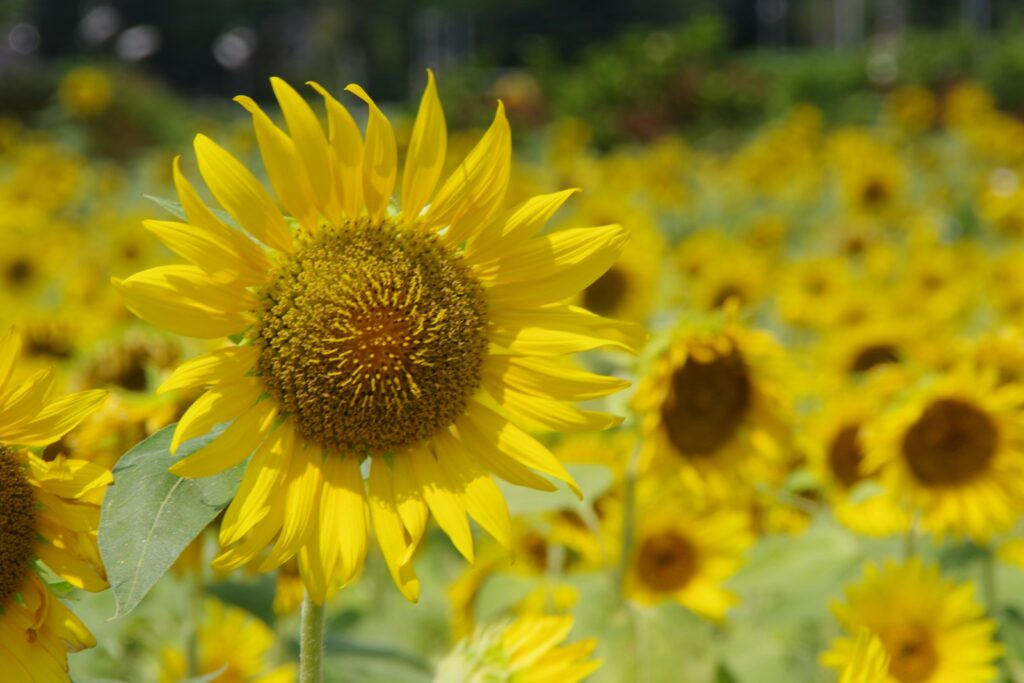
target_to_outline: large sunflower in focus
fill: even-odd
[[[420,105],[401,178],[400,211],[391,207],[398,169],[395,139],[388,119],[358,85],[346,88],[370,106],[364,137],[344,106],[316,83],[327,109],[327,134],[307,102],[283,80],[271,79],[288,131],[281,130],[250,98],[236,98],[250,113],[268,177],[287,219],[272,196],[238,160],[203,134],[194,141],[200,172],[216,201],[245,231],[229,226],[205,205],[175,165],[175,181],[188,223],[149,221],[145,225],[189,264],[154,267],[117,283],[129,308],[143,319],[178,334],[204,338],[231,336],[240,342],[195,358],[179,367],[161,389],[207,388],[178,423],[171,449],[221,422],[234,421],[214,442],[173,466],[178,475],[203,478],[253,457],[223,521],[216,567],[230,570],[262,557],[261,570],[271,570],[295,556],[310,595],[318,602],[357,574],[364,561],[367,523],[371,523],[396,584],[409,599],[417,599],[419,588],[410,560],[431,514],[468,560],[474,553],[467,513],[506,546],[511,535],[507,509],[492,476],[544,491],[555,487],[536,471],[575,485],[564,467],[546,448],[510,421],[509,415],[531,427],[571,431],[607,428],[620,422],[609,414],[577,409],[572,403],[602,397],[626,387],[626,381],[575,370],[557,357],[606,345],[633,350],[643,336],[639,329],[562,303],[599,278],[618,257],[627,235],[618,225],[537,234],[573,191],[535,197],[510,210],[501,210],[510,172],[510,130],[501,105],[488,132],[438,190],[448,134],[431,75]]]
[[[974,597],[974,586],[969,584],[958,585],[942,577],[936,567],[926,567],[917,559],[903,565],[888,563],[881,569],[869,564],[862,582],[846,588],[846,602],[833,605],[833,610],[844,627],[850,631],[866,629],[880,641],[889,659],[887,683],[986,683],[996,679],[997,671],[994,664],[1003,651],[995,639],[996,622],[984,617],[984,610]],[[856,642],[851,637],[840,637],[834,642],[831,650],[822,656],[823,664],[837,668],[846,667],[858,656]]]
[[[106,395],[103,391],[87,391],[53,399],[53,371],[44,369],[21,381],[15,380],[20,343],[16,332],[0,338],[0,667],[5,681],[68,681],[67,653],[96,645],[91,633],[49,588],[43,577],[57,575],[77,588],[96,592],[108,586],[96,543],[101,499],[112,477],[108,469],[94,463],[60,457],[48,462],[22,447],[42,447],[57,440],[97,408]]]
[[[920,514],[924,527],[936,534],[950,533],[983,540],[1010,527],[1019,515],[1024,494],[1024,464],[1019,412],[1022,397],[1020,384],[997,386],[998,379],[996,371],[963,365],[934,382],[919,387],[901,404],[883,416],[867,430],[865,442],[865,470],[882,469],[881,479],[886,490]]]

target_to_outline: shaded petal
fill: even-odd
[[[397,174],[397,148],[391,124],[383,113],[360,85],[350,84],[345,88],[368,104],[369,110],[363,154],[363,192],[365,205],[371,217],[380,218],[384,216],[391,198]]]
[[[511,210],[503,220],[492,222],[484,232],[467,247],[466,258],[469,263],[483,263],[497,258],[536,235],[554,214],[579,189],[567,189],[559,192],[532,197]]]
[[[363,141],[357,124],[347,109],[318,83],[308,82],[324,99],[327,109],[335,194],[341,209],[352,219],[361,215],[364,205],[362,185]]]
[[[267,175],[278,197],[286,210],[310,231],[316,230],[318,217],[317,206],[307,172],[301,162],[294,142],[288,135],[278,128],[251,98],[243,96],[233,98],[252,115],[254,129]]]
[[[431,512],[441,528],[450,538],[461,554],[470,562],[474,561],[472,536],[461,495],[461,488],[449,478],[447,474],[439,465],[433,453],[424,448],[415,448],[405,455],[411,458],[417,481]]]
[[[281,252],[289,252],[293,249],[291,234],[279,210],[265,189],[242,163],[208,137],[199,134],[194,141],[200,172],[210,190],[224,209],[248,232],[265,244]]]
[[[330,200],[332,178],[327,139],[316,115],[305,100],[285,81],[277,77],[272,77],[270,81],[276,97],[279,103],[287,125],[319,206],[326,206]]]
[[[208,352],[179,365],[157,390],[158,395],[169,391],[213,385],[223,381],[233,381],[239,379],[254,367],[259,357],[259,352],[255,347],[235,345]]]
[[[405,597],[413,602],[418,601],[420,586],[411,562],[406,559],[410,555],[402,521],[395,502],[390,473],[385,462],[380,459],[374,459],[371,466],[369,485],[369,505],[376,538],[384,556],[393,580]]]
[[[172,473],[182,477],[194,478],[207,477],[233,467],[248,457],[263,441],[270,429],[277,414],[277,403],[273,400],[265,400],[252,407],[238,417],[226,430],[210,443],[189,456],[182,459],[169,468]]]
[[[425,225],[433,227],[450,226],[444,237],[449,244],[456,245],[473,236],[498,208],[507,190],[511,164],[511,134],[503,106],[500,102],[491,126],[467,157],[445,182],[436,195],[424,218]]]
[[[409,220],[416,218],[429,200],[437,184],[444,164],[447,144],[447,132],[444,114],[437,92],[433,72],[427,69],[428,81],[423,93],[408,148],[403,175],[401,202],[403,214]]]

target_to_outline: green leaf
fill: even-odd
[[[183,207],[178,201],[147,194],[142,195],[156,204],[166,211],[182,221],[189,222]],[[232,217],[226,212],[218,208],[207,206],[208,209],[219,219],[227,225],[237,227],[237,225]]]
[[[144,197],[152,201],[169,213],[183,221],[188,220],[182,205],[176,201],[147,194],[143,194]]]
[[[224,427],[216,428],[208,434],[182,444],[176,456],[170,456],[169,448],[175,425],[169,425],[138,444],[120,458],[114,470],[114,483],[108,490],[103,502],[99,534],[99,546],[116,603],[115,619],[132,611],[155,583],[172,565],[181,553],[230,501],[238,487],[245,467],[244,463],[212,477],[194,480],[180,478],[167,471],[174,462],[191,454],[214,439]]]

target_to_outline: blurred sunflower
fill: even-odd
[[[984,609],[975,601],[973,584],[958,585],[941,577],[937,567],[926,567],[917,559],[902,565],[888,562],[880,570],[874,565],[868,565],[862,581],[846,588],[846,602],[832,605],[836,617],[847,630],[855,632],[864,627],[880,640],[890,660],[887,683],[987,683],[997,678],[995,663],[1004,649],[994,639],[996,623],[984,617]],[[834,641],[831,649],[822,655],[823,664],[841,669],[851,662],[857,652],[857,641],[849,637],[840,637]]]
[[[294,665],[273,666],[268,660],[276,639],[273,631],[265,624],[242,609],[225,605],[215,599],[205,601],[202,619],[196,632],[197,646],[196,670],[192,674],[207,675],[218,674],[209,679],[213,683],[290,683],[297,679]],[[161,652],[160,683],[175,683],[189,677],[187,652],[181,647],[165,647]]]
[[[781,352],[773,338],[766,333],[749,329],[731,321],[711,323],[706,329],[678,329],[639,386],[635,400],[640,416],[642,467],[659,471],[678,470],[685,481],[714,495],[735,495],[737,488],[755,481],[768,482],[778,477],[777,465],[788,446],[787,405],[774,381]]]
[[[13,330],[0,339],[0,556],[0,664],[8,681],[68,681],[67,653],[96,645],[91,633],[51,590],[48,579],[55,575],[73,587],[96,592],[108,586],[97,546],[100,504],[112,476],[107,468],[82,460],[58,457],[49,462],[22,447],[40,447],[55,441],[99,407],[106,394],[96,389],[53,399],[54,373],[44,369],[23,380],[16,380],[20,338]]]
[[[511,622],[479,629],[471,636],[461,641],[456,647],[439,665],[434,679],[435,683],[449,683],[455,681],[470,683],[482,683],[492,681],[506,683],[579,683],[601,667],[601,660],[590,658],[597,643],[593,638],[561,646],[574,625],[572,616],[525,614]]]
[[[715,621],[723,620],[728,609],[739,599],[721,585],[742,566],[744,554],[755,540],[749,529],[749,519],[742,513],[728,508],[695,510],[683,503],[684,493],[672,489],[669,495],[663,490],[657,498],[638,497],[642,502],[637,508],[642,511],[634,532],[633,546],[628,560],[624,587],[626,595],[638,603],[651,605],[670,600],[686,607],[695,613]]]
[[[997,373],[991,368],[976,368],[963,364],[935,381],[915,388],[905,400],[878,418],[865,433],[865,470],[881,469],[881,480],[887,492],[920,513],[923,525],[935,534],[952,533],[982,540],[1010,527],[1019,515],[1024,494],[1024,459],[1021,452],[1022,438],[1018,411],[1024,396],[1020,385],[997,386]]]
[[[628,386],[625,380],[582,372],[553,357],[604,346],[634,350],[644,336],[639,328],[560,303],[598,279],[615,261],[627,237],[621,226],[569,229],[537,237],[537,232],[573,191],[538,196],[509,211],[499,211],[509,178],[511,134],[501,105],[488,132],[436,193],[445,156],[446,126],[431,74],[413,128],[402,179],[401,214],[389,210],[397,173],[396,142],[388,119],[357,84],[347,88],[370,106],[364,139],[344,106],[316,83],[328,109],[328,135],[305,100],[283,80],[271,79],[290,134],[277,127],[248,97],[237,98],[250,113],[271,186],[292,218],[285,220],[271,195],[238,160],[202,134],[194,140],[201,175],[223,209],[272,252],[217,218],[175,166],[175,182],[189,223],[150,221],[145,226],[190,263],[146,270],[117,283],[130,310],[149,322],[185,336],[208,338],[235,335],[241,342],[200,356],[180,366],[161,390],[209,387],[178,422],[171,449],[223,421],[235,421],[218,439],[172,467],[182,477],[210,476],[253,456],[220,530],[222,552],[214,565],[225,570],[247,564],[269,549],[260,567],[267,572],[296,556],[308,591],[318,603],[359,572],[366,552],[366,524],[371,522],[395,583],[410,600],[420,591],[410,560],[431,514],[465,557],[474,558],[467,513],[507,546],[511,532],[503,497],[490,475],[544,491],[555,487],[533,469],[578,487],[560,462],[540,443],[510,421],[505,412],[533,427],[573,431],[614,427],[620,419],[605,413],[579,410],[572,403],[602,397]],[[368,496],[362,479],[369,467]]]
[[[821,483],[825,496],[831,503],[837,519],[856,533],[872,536],[885,536],[907,532],[910,527],[911,517],[892,497],[880,495],[881,491],[872,491],[870,487],[881,488],[877,471],[866,470],[863,440],[864,427],[884,406],[888,393],[875,387],[868,389],[859,387],[853,391],[847,389],[823,399],[821,410],[808,416],[800,431],[802,445],[812,471]]]

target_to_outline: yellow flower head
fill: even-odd
[[[212,599],[205,602],[203,618],[197,630],[197,657],[195,674],[201,675],[221,672],[213,681],[217,683],[291,683],[297,678],[293,665],[284,665],[274,668],[268,657],[275,643],[275,634],[266,624],[239,608],[228,606]],[[176,647],[165,647],[161,652],[160,683],[175,683],[189,676],[186,650]]]
[[[13,331],[0,338],[0,666],[10,680],[67,681],[67,653],[96,645],[90,632],[48,587],[42,575],[42,566],[77,588],[96,592],[108,586],[97,546],[100,504],[112,474],[106,468],[90,462],[59,456],[49,462],[23,447],[40,447],[54,442],[100,406],[106,394],[101,391],[89,391],[53,398],[53,372],[47,368],[20,380],[17,365],[21,338]]]
[[[112,99],[113,89],[110,77],[101,69],[93,67],[79,67],[71,70],[61,79],[58,89],[59,100],[62,107],[71,115],[80,118],[91,118],[102,114],[109,106]]]
[[[715,621],[723,621],[729,608],[737,602],[737,597],[721,585],[742,566],[744,553],[754,542],[747,516],[741,512],[725,508],[696,509],[684,503],[685,495],[675,487],[665,491],[659,491],[656,498],[647,499],[641,488],[639,509],[643,511],[634,531],[634,538],[625,581],[625,593],[640,604],[652,604],[672,600],[700,615]]]
[[[731,494],[755,481],[769,481],[778,475],[778,465],[788,446],[788,430],[786,426],[786,403],[775,382],[781,352],[774,339],[765,333],[747,329],[737,323],[711,324],[708,329],[680,329],[672,336],[667,349],[658,356],[637,392],[636,405],[641,415],[642,467],[662,471],[666,469],[679,471],[684,480],[714,496]]]
[[[1024,464],[1021,460],[1021,435],[1018,412],[1022,396],[1019,384],[998,386],[995,371],[962,365],[932,382],[914,388],[904,400],[887,411],[868,427],[865,437],[865,470],[882,469],[881,480],[888,494],[920,514],[924,527],[935,534],[950,533],[982,540],[1010,527],[1018,517],[1024,497]]]
[[[833,610],[841,624],[853,634],[864,628],[880,641],[889,660],[887,683],[988,683],[996,678],[994,663],[1002,653],[1002,648],[994,639],[996,624],[983,616],[985,610],[975,601],[973,584],[958,585],[941,577],[936,567],[926,567],[917,559],[902,565],[889,562],[881,568],[869,564],[862,581],[847,588],[845,602],[833,604]],[[850,667],[857,658],[866,656],[862,641],[845,636],[835,639],[832,649],[822,655],[822,662],[827,666],[838,668]]]
[[[589,639],[562,646],[573,626],[573,616],[549,616],[534,614],[525,614],[508,623],[478,629],[472,636],[463,640],[439,665],[434,679],[435,683],[458,681],[469,683],[579,683],[601,667],[602,661],[590,658],[596,644],[595,640]]]
[[[602,412],[578,410],[573,404],[622,390],[629,382],[576,370],[559,357],[603,346],[634,350],[644,336],[640,329],[561,303],[595,281],[618,257],[627,235],[618,225],[537,233],[573,191],[537,196],[510,210],[502,209],[510,172],[511,140],[501,105],[489,130],[439,189],[448,133],[431,74],[415,121],[400,184],[400,210],[391,205],[398,174],[395,136],[387,118],[359,85],[346,88],[370,107],[364,136],[345,107],[320,85],[310,85],[325,98],[327,132],[308,103],[282,79],[271,79],[288,131],[281,130],[250,98],[236,98],[251,114],[270,185],[291,218],[284,218],[276,200],[235,157],[202,134],[194,140],[199,170],[215,199],[242,229],[231,227],[206,206],[175,165],[175,181],[188,222],[148,221],[145,226],[190,263],[148,269],[117,283],[129,308],[145,320],[179,334],[203,338],[235,336],[240,342],[182,364],[161,389],[207,388],[178,423],[171,449],[224,421],[234,422],[218,439],[172,468],[179,476],[208,477],[251,457],[238,493],[224,516],[216,568],[233,569],[261,557],[264,572],[296,556],[308,590],[318,602],[358,574],[366,554],[366,525],[372,525],[395,582],[410,600],[420,593],[411,559],[431,514],[466,558],[474,558],[468,515],[507,546],[511,540],[508,513],[492,474],[519,485],[551,491],[546,474],[577,488],[560,461],[509,417],[531,428],[574,431],[614,427],[620,419]]]

